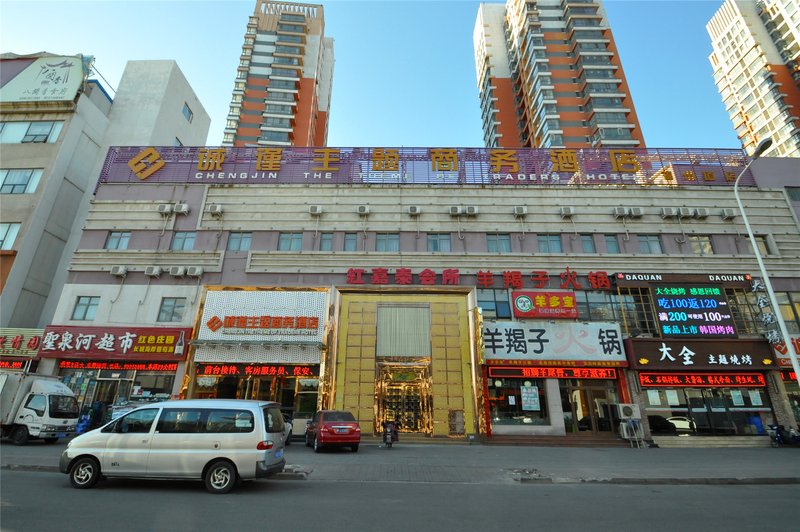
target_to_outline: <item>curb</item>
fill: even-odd
[[[800,484],[800,477],[776,477],[772,478],[766,477],[740,478],[725,477],[717,478],[636,478],[616,477],[603,479],[570,478],[522,477],[517,479],[521,484],[604,484],[627,485],[783,485]]]

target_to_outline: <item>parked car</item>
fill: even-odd
[[[694,421],[687,417],[683,416],[675,416],[667,418],[667,421],[673,424],[678,431],[685,432],[694,432],[696,427]]]
[[[323,447],[334,446],[346,446],[351,448],[352,452],[357,452],[359,447],[361,435],[361,427],[351,412],[337,410],[323,410],[315,413],[307,425],[305,435],[305,445],[313,447],[315,452],[320,452]]]
[[[651,433],[656,434],[675,434],[677,431],[675,425],[662,416],[658,415],[649,415],[647,417]]]

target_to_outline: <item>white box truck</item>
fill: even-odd
[[[32,438],[41,438],[47,443],[55,443],[58,439],[74,435],[79,417],[77,401],[72,391],[56,377],[36,374],[8,372],[2,371],[0,375],[0,436],[9,438],[17,445],[24,445]]]

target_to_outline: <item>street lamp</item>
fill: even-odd
[[[738,186],[740,180],[751,164],[763,154],[772,144],[771,138],[766,138],[759,143],[754,152],[750,160],[735,180],[734,189],[734,195],[754,252],[759,268],[762,279],[770,300],[771,305],[776,318],[783,341],[787,349],[798,383],[800,383],[800,365],[794,352],[790,337],[779,307],[771,282],[762,258],[758,244],[752,230],[741,200],[739,195]]]

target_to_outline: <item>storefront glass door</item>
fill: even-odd
[[[415,432],[428,433],[432,430],[430,388],[429,381],[426,377],[428,372],[427,367],[415,367],[382,365],[376,388],[378,410],[376,420],[376,431],[380,431],[384,421],[399,421],[400,425],[399,430],[403,432]]]
[[[577,380],[560,380],[560,387],[566,432],[610,432],[614,431],[613,412],[614,404],[618,402],[613,382]]]

